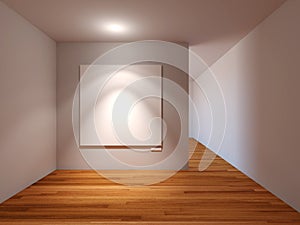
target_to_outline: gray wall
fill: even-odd
[[[0,1],[0,26],[1,30],[0,41],[0,74],[1,78],[0,87],[0,100],[1,104],[0,117],[0,143],[1,147],[0,152],[0,203],[34,182],[43,177],[56,168],[56,143],[55,128],[56,114],[55,110],[56,106],[56,89],[55,85],[56,79],[56,43],[2,3]]]
[[[79,81],[79,66],[92,64],[94,60],[107,51],[121,44],[122,43],[58,43],[57,48],[57,165],[58,169],[90,169],[79,151],[74,137],[72,123],[72,108],[75,91]],[[110,150],[115,157],[120,158],[127,163],[136,163],[140,166],[147,165],[159,162],[167,156],[173,148],[178,138],[181,129],[186,140],[181,147],[181,153],[178,157],[188,158],[188,100],[187,97],[181,102],[186,108],[184,123],[181,128],[176,112],[172,107],[165,103],[163,107],[164,118],[168,127],[167,139],[164,143],[164,148],[161,153],[155,152],[150,152],[142,155],[138,153],[128,150]],[[132,169],[132,167],[125,165],[120,165],[105,154],[105,150],[101,149],[84,149],[85,156],[91,160],[93,165],[99,169]],[[163,65],[163,76],[172,80],[188,91],[188,79],[187,75],[171,66],[167,65]],[[153,169],[162,169],[162,167],[154,166]],[[186,54],[185,61],[188,66],[188,58]]]
[[[300,212],[300,181],[299,176],[300,166],[299,161],[300,157],[299,144],[300,134],[299,130],[300,124],[300,103],[299,98],[300,70],[299,66],[300,58],[300,31],[299,27],[300,15],[300,1],[294,0],[289,0],[258,26],[211,67],[223,91],[228,112],[227,123],[227,128],[224,141],[219,155]],[[193,127],[191,135],[204,144],[208,145],[208,139],[211,128],[211,120],[208,103],[203,94],[194,84],[192,88],[192,96],[201,114],[200,119],[200,137],[195,135],[197,127]]]

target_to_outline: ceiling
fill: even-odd
[[[43,0],[1,0],[57,42],[113,42],[117,41],[124,42],[140,40],[160,40],[180,42],[186,42],[192,45],[202,45],[205,43],[214,43],[215,49],[218,48],[218,55],[211,52],[208,61],[214,61],[256,26],[260,22],[269,15],[282,4],[284,0],[44,0]],[[104,27],[112,23],[116,23],[125,27],[123,32],[110,32]],[[222,40],[222,45],[218,46],[218,40]]]

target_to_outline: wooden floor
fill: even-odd
[[[205,148],[198,143],[196,150],[191,159],[189,171],[181,171],[166,181],[150,186],[126,186],[114,183],[102,177],[93,171],[78,171],[60,170],[52,173],[0,205],[0,224],[33,224],[45,224],[49,225],[60,224],[68,224],[72,225],[83,224],[204,224],[212,225],[223,224],[263,225],[272,224],[300,224],[300,214],[291,208],[220,158],[218,156],[209,168],[203,172],[197,171],[199,160]],[[136,175],[154,173],[150,172],[136,171]],[[114,171],[118,176],[122,176],[122,171]],[[190,147],[195,146],[195,142],[191,140]]]

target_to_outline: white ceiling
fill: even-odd
[[[232,46],[256,26],[260,22],[269,15],[285,1],[283,0],[1,0],[53,39],[59,42],[65,42],[69,41],[76,42],[82,41],[89,42],[110,42],[119,41],[123,42],[141,40],[147,40],[151,39],[181,42],[186,42],[192,45],[202,45],[207,42],[215,43],[216,48],[218,47],[217,55],[210,51],[209,61],[213,61]],[[124,26],[124,32],[115,33],[107,31],[104,26],[110,23],[117,23]],[[218,46],[218,40],[222,40],[222,46]],[[229,40],[224,42],[224,38]]]

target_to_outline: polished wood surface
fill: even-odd
[[[57,170],[0,205],[0,224],[29,224],[53,224],[67,224],[71,225],[84,224],[204,224],[212,225],[223,224],[263,225],[272,224],[300,224],[300,214],[220,158],[216,158],[208,169],[202,172],[198,172],[198,165],[205,148],[191,139],[190,147],[196,146],[196,150],[190,160],[190,169],[186,171],[181,171],[167,180],[157,184],[148,186],[126,186],[114,183],[100,176],[95,171],[61,170]],[[132,176],[139,177],[148,177],[160,171],[131,171]],[[123,177],[126,171],[111,171],[117,179]]]

